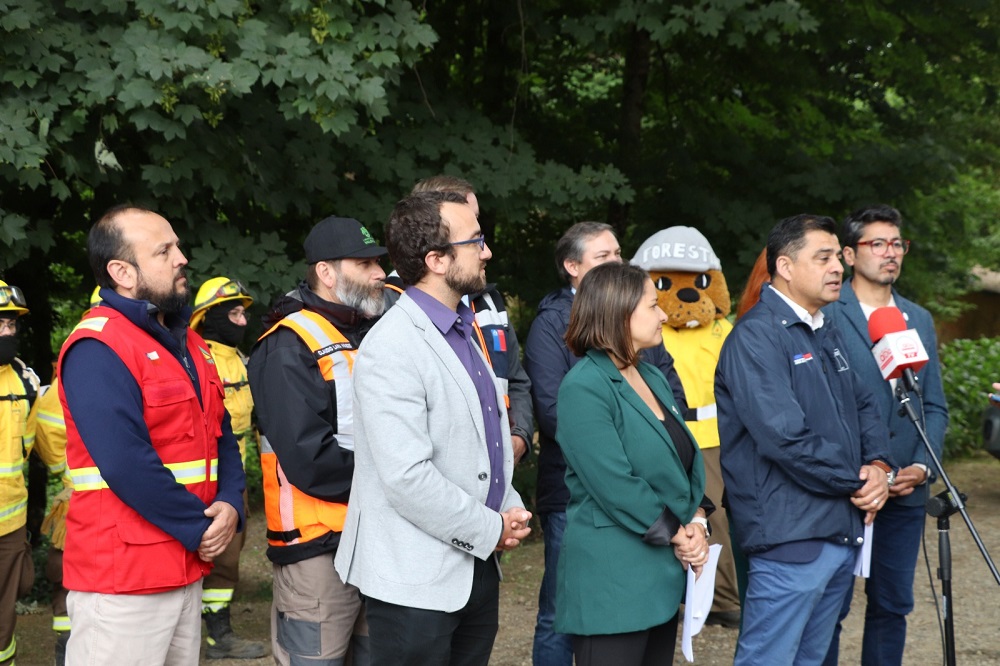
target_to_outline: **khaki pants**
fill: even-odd
[[[272,652],[276,663],[282,666],[302,663],[301,657],[309,657],[322,663],[346,664],[349,647],[353,655],[353,664],[368,664],[368,629],[363,604],[357,588],[342,582],[334,567],[334,553],[327,553],[294,564],[273,566],[273,598],[271,622]]]
[[[716,506],[716,510],[709,519],[712,530],[712,536],[709,540],[709,544],[719,544],[723,546],[718,563],[715,584],[715,594],[712,608],[712,612],[740,611],[739,596],[736,573],[727,515],[721,503],[724,486],[721,469],[720,454],[720,446],[701,450],[706,476],[706,494]]]
[[[70,591],[67,601],[72,627],[66,655],[66,666],[96,666],[108,664],[163,664],[167,666],[198,666],[201,643],[201,621],[200,617],[202,580],[181,588],[157,594],[116,595]]]

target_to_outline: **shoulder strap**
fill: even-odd
[[[38,395],[40,386],[40,381],[35,372],[20,359],[15,357],[13,362],[19,368],[18,373],[21,378],[25,391],[25,396],[29,404],[29,408],[33,405]]]
[[[262,335],[261,339],[269,335],[274,331],[283,326],[292,329],[312,352],[324,378],[328,381],[334,380],[334,362],[332,356],[335,352],[349,352],[354,350],[353,346],[350,342],[341,332],[322,316],[307,310],[300,310],[283,318]]]

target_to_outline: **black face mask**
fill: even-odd
[[[224,303],[207,310],[203,321],[201,333],[205,339],[219,342],[228,346],[235,347],[242,342],[247,326],[233,323],[229,318],[229,312],[237,306],[228,303]]]
[[[10,364],[17,355],[19,342],[18,337],[15,333],[14,335],[0,336],[0,366],[5,366]]]

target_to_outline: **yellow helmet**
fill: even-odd
[[[90,297],[89,305],[90,309],[101,305],[102,300],[99,293],[101,288],[102,287],[98,286],[94,288],[94,289]]]
[[[16,313],[17,318],[29,312],[26,306],[26,301],[20,288],[15,286],[10,286],[5,282],[0,279],[0,314],[10,312]]]
[[[253,300],[245,286],[241,282],[222,276],[209,279],[203,283],[196,294],[193,313],[190,322],[190,327],[197,330],[200,326],[208,309],[223,302],[240,300],[245,308],[252,306]]]

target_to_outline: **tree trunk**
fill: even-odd
[[[651,40],[648,32],[633,25],[630,31],[626,50],[619,133],[616,166],[627,176],[637,193],[642,166],[641,157],[641,125],[644,112],[644,104],[651,64]],[[609,204],[608,221],[615,229],[619,237],[623,237],[628,225],[630,205],[611,201]]]

